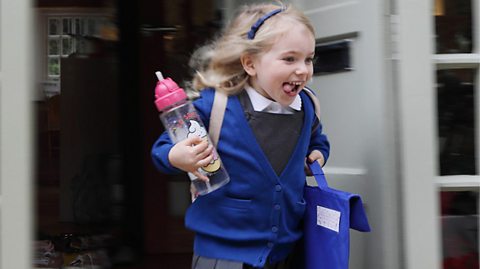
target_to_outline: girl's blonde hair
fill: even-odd
[[[314,29],[308,18],[300,11],[291,6],[281,6],[270,4],[254,4],[245,6],[241,9],[230,23],[223,31],[219,38],[210,44],[203,47],[192,55],[191,66],[196,69],[196,73],[193,78],[191,85],[194,90],[200,90],[206,87],[212,87],[230,94],[240,91],[245,85],[249,77],[244,70],[240,60],[242,55],[249,54],[253,56],[261,54],[269,50],[279,36],[289,31],[289,27],[285,27],[283,22],[300,23],[307,27],[315,37]],[[279,8],[283,8],[283,11],[269,18],[258,29],[253,39],[248,39],[247,34],[258,19],[270,12]]]

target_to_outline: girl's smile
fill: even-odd
[[[300,81],[295,81],[297,82],[287,82],[283,83],[283,89],[286,94],[290,96],[295,96],[299,90],[301,90],[300,86],[304,83]]]

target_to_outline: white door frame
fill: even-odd
[[[0,269],[19,268],[32,268],[30,255],[32,220],[31,204],[32,146],[31,102],[32,84],[33,79],[31,70],[32,62],[32,30],[32,5],[31,1],[7,0],[0,0],[0,137]]]
[[[396,62],[397,71],[399,135],[401,142],[399,147],[401,159],[400,164],[402,192],[403,234],[403,251],[405,268],[441,268],[440,257],[440,240],[438,194],[435,179],[437,168],[437,153],[435,124],[436,96],[434,92],[434,64],[432,58],[434,51],[433,36],[434,32],[432,9],[432,1],[404,0],[396,0],[395,5],[395,11],[397,15],[398,55]]]

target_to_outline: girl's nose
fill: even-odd
[[[309,70],[309,68],[306,64],[302,63],[300,63],[297,67],[295,72],[298,76],[299,75],[307,74]]]

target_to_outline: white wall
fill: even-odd
[[[398,178],[397,169],[397,147],[394,91],[391,82],[391,67],[388,38],[389,12],[388,2],[378,0],[364,1],[338,0],[301,0],[294,2],[307,13],[316,28],[318,41],[329,41],[347,38],[352,40],[351,55],[353,71],[319,76],[315,77],[311,86],[317,91],[322,107],[322,122],[331,143],[331,156],[325,170],[331,186],[361,194],[365,204],[372,230],[370,234],[352,233],[351,268],[388,269],[402,268],[401,259],[401,249]]]

